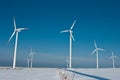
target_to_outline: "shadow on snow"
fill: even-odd
[[[75,71],[71,70],[68,70],[68,71],[81,75],[93,78],[100,80],[111,80],[109,79],[97,76],[87,74]]]

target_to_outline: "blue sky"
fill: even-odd
[[[1,0],[0,3],[0,66],[12,66],[13,53],[14,47],[15,35],[14,37],[9,44],[8,46],[7,44],[8,40],[12,33],[14,28],[13,27],[13,16],[15,16],[16,20],[17,27],[24,27],[29,28],[29,30],[19,33],[19,37],[17,55],[17,66],[27,66],[27,63],[26,58],[29,54],[32,46],[34,52],[39,53],[34,56],[34,61],[33,66],[36,67],[57,67],[66,66],[66,62],[65,61],[66,59],[69,55],[69,34],[67,33],[61,34],[59,33],[60,31],[65,29],[69,29],[72,24],[74,20],[77,20],[73,30],[73,34],[75,38],[75,41],[73,41],[73,67],[94,67],[96,66],[95,59],[96,61],[95,53],[94,55],[90,55],[91,53],[94,49],[94,40],[96,40],[98,47],[102,48],[105,50],[102,52],[100,52],[99,57],[100,67],[112,67],[112,62],[108,59],[111,55],[112,51],[114,51],[115,55],[119,57],[116,60],[116,66],[120,68],[120,62],[119,64],[120,58],[120,35],[119,37],[120,31],[120,2],[116,0],[28,0]]]

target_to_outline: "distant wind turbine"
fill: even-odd
[[[69,32],[70,34],[70,41],[69,54],[69,68],[73,67],[72,66],[72,38],[74,41],[73,33],[72,35],[73,31],[72,30],[76,22],[76,20],[75,20],[72,25],[70,29],[68,30],[61,31],[60,33]]]
[[[99,49],[101,51],[103,51],[103,49],[97,47],[96,41],[94,40],[95,49],[91,54],[91,55],[95,53],[96,51],[96,66],[98,70],[99,66],[99,62],[98,59],[99,61],[98,53]]]
[[[30,53],[28,57],[28,58],[30,62],[30,66],[32,69],[33,61],[33,57],[35,53],[36,55],[36,53],[32,51],[32,48]]]
[[[9,43],[14,35],[16,34],[16,38],[15,43],[14,52],[13,65],[13,69],[15,69],[16,63],[16,55],[17,49],[18,37],[18,33],[22,31],[23,30],[27,30],[29,28],[16,28],[16,24],[15,19],[14,17],[14,31],[11,36],[8,42]]]
[[[67,57],[66,62],[66,66],[68,69],[69,65],[69,59]]]
[[[109,58],[112,59],[113,65],[112,63],[114,69],[115,67],[115,60],[116,56],[114,54],[112,50],[112,56]]]
[[[28,56],[27,61],[28,69],[30,67],[29,63],[30,65],[30,58]]]

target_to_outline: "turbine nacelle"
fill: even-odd
[[[71,30],[68,31],[72,34],[74,32]]]
[[[59,33],[63,33],[68,32],[70,33],[70,37],[74,40],[75,40],[72,33],[74,32],[72,30],[76,22],[76,20],[75,20],[72,25],[70,29],[68,30],[64,30]]]
[[[28,28],[19,28],[14,31],[19,32],[21,32],[23,30],[28,30]]]
[[[30,58],[31,57],[37,53],[35,52],[33,52],[31,47],[31,51],[28,57]]]
[[[99,48],[97,48],[97,45],[95,40],[94,39],[95,50],[93,50],[93,53],[92,51],[91,55],[98,51],[103,51],[103,49]]]
[[[37,54],[35,52],[31,52],[29,56],[30,57],[31,57],[35,54]]]
[[[72,32],[72,30],[76,22],[76,20],[75,20],[72,25],[70,29],[68,30],[64,30],[59,33],[69,32]]]
[[[117,58],[112,51],[112,56],[109,58],[112,59]]]
[[[103,51],[103,49],[99,48],[95,49],[98,50]]]
[[[91,55],[98,51],[103,51],[103,49],[97,48],[94,50],[93,51],[91,54]]]
[[[70,33],[70,37],[74,40],[75,40],[72,33],[74,32],[71,30],[64,30],[59,33],[62,33],[69,32]]]
[[[15,17],[14,18],[14,31],[8,41],[8,44],[10,42],[12,38],[15,34],[17,32],[21,32],[23,30],[28,30],[28,28],[16,28],[16,24]]]

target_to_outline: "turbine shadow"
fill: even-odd
[[[97,76],[92,75],[79,72],[71,70],[66,70],[80,75],[81,75],[93,78],[99,80],[111,80],[109,79]]]

